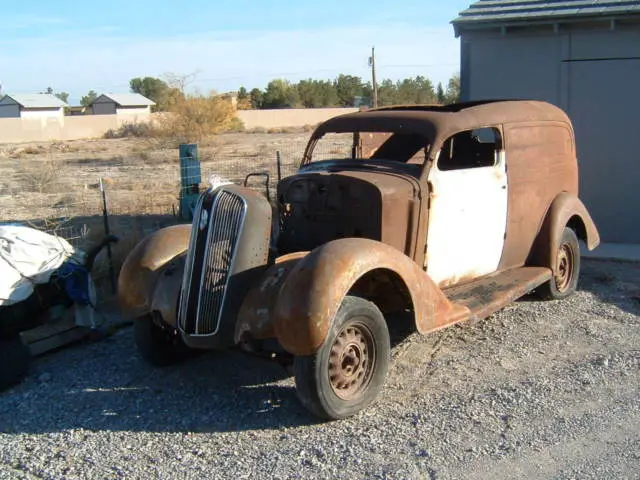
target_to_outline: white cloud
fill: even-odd
[[[106,29],[0,42],[0,79],[5,91],[20,92],[36,91],[47,86],[73,93],[71,98],[77,98],[90,89],[98,91],[123,91],[128,89],[128,81],[131,77],[148,75],[157,76],[164,72],[187,73],[198,71],[196,86],[202,90],[214,89],[221,91],[231,90],[243,85],[247,87],[264,87],[268,80],[280,76],[294,81],[303,78],[332,78],[340,72],[369,77],[367,62],[371,46],[375,44],[379,79],[423,75],[435,81],[446,81],[459,67],[459,44],[450,26],[438,28],[418,28],[414,25],[387,25],[382,27],[330,28],[312,30],[280,31],[209,32],[165,38],[149,38],[133,36],[118,36],[116,32]]]

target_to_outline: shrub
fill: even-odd
[[[110,129],[104,134],[104,138],[110,139],[134,137],[147,137],[153,135],[153,131],[154,129],[152,125],[148,123],[124,123],[117,129]]]
[[[57,162],[50,159],[43,162],[26,162],[21,165],[18,172],[18,176],[28,191],[40,193],[47,193],[56,191],[57,187],[57,183],[61,174],[61,165]]]
[[[230,101],[215,95],[208,96],[190,95],[176,101],[171,108],[170,114],[159,117],[156,126],[156,134],[161,137],[168,137],[173,139],[176,144],[197,142],[208,136],[220,133],[238,125],[234,108]]]

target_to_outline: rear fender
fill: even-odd
[[[585,242],[588,250],[593,250],[599,245],[600,239],[598,231],[590,215],[581,200],[574,194],[563,192],[556,197],[550,207],[532,249],[528,263],[530,265],[548,267],[555,272],[556,266],[556,255],[564,228],[568,225],[575,230],[578,237]]]
[[[391,246],[373,240],[358,238],[348,238],[328,242],[297,261],[279,289],[273,312],[273,328],[278,341],[286,350],[295,355],[309,355],[315,353],[324,342],[334,317],[344,298],[360,278],[373,271],[382,269],[393,272],[404,284],[409,295],[414,313],[417,330],[423,334],[467,318],[469,314],[468,308],[451,303],[424,271],[406,255]]]
[[[173,266],[177,267],[179,263],[179,258],[188,248],[191,225],[184,224],[164,228],[146,237],[136,245],[126,258],[121,268],[118,279],[118,298],[125,315],[130,318],[136,318],[152,311],[156,289],[161,275]],[[163,281],[163,288],[168,288]],[[178,278],[178,285],[182,279]]]

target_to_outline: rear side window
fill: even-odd
[[[465,169],[492,166],[496,164],[498,152],[502,149],[500,131],[494,128],[487,127],[460,132],[451,137],[445,141],[439,154],[437,163],[438,169],[443,171]]]

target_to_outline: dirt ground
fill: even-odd
[[[29,220],[93,215],[101,213],[101,199],[98,189],[100,178],[104,178],[110,205],[110,211],[115,214],[170,214],[177,206],[180,183],[179,156],[177,146],[153,139],[135,138],[123,138],[13,144],[0,144],[0,221]],[[276,152],[280,152],[285,173],[290,172],[301,158],[309,133],[295,133],[231,133],[216,136],[198,144],[204,184],[212,173],[239,183],[248,172],[267,170],[276,177]]]

